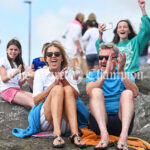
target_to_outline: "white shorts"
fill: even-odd
[[[73,51],[75,50],[66,50],[67,57],[70,59],[72,59],[77,58],[80,54],[78,50]]]
[[[44,105],[42,105],[40,113],[40,119],[41,131],[53,131],[53,122],[51,122],[49,123],[46,119],[44,113]],[[70,127],[68,123],[62,118],[61,125],[61,133],[64,134],[67,132],[70,132]]]

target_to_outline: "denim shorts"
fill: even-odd
[[[87,66],[88,65],[90,67],[99,66],[99,61],[98,54],[88,54],[90,55],[86,55]]]
[[[109,113],[108,118],[107,130],[110,135],[119,136],[121,132],[122,126],[121,120],[119,118],[118,114],[110,114]],[[90,129],[95,132],[95,133],[99,135],[100,133],[100,131],[97,123],[94,117],[90,114],[89,121],[89,129]],[[130,124],[129,131],[128,130],[128,135],[131,134],[133,128],[134,122],[134,116],[136,115],[134,115]]]

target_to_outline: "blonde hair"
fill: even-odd
[[[63,61],[62,61],[61,65],[61,69],[66,68],[64,67],[68,67],[68,63],[65,50],[62,44],[60,44],[62,43],[56,40],[54,40],[51,42],[45,47],[44,52],[44,60],[47,66],[48,66],[48,64],[46,60],[47,55],[46,57],[46,55],[48,50],[48,48],[53,46],[58,48],[60,51],[61,52]]]
[[[77,20],[82,24],[83,24],[84,20],[84,14],[80,13],[78,13],[75,18]]]
[[[92,20],[91,21],[95,20],[96,22],[96,15],[94,13],[90,13],[88,17],[88,20]]]

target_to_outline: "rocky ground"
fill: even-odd
[[[27,116],[28,118],[29,109],[16,105],[11,105],[4,101],[0,98],[0,150],[52,150],[52,144],[53,140],[51,139],[47,139],[31,138],[31,137],[23,139],[16,138],[16,137],[12,135],[12,129],[17,127],[18,128],[26,128],[28,125]],[[131,136],[135,136],[143,139],[150,143],[150,66],[145,65],[147,66],[142,66],[141,69],[143,72],[145,77],[142,80],[140,79],[137,80],[137,83],[140,89],[140,93],[138,97],[135,100],[135,112],[136,116],[135,117],[134,128]],[[85,89],[85,80],[83,80],[79,85],[80,92],[80,96],[86,105],[88,106],[88,97],[86,96]],[[64,149],[67,150],[74,149],[72,150],[78,149],[67,139],[69,138],[64,138],[66,143],[66,145]],[[92,148],[94,147],[88,147],[85,149],[90,150],[94,149]],[[112,150],[116,148],[112,147],[107,150]]]

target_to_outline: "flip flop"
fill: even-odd
[[[103,146],[101,145],[106,144],[108,145],[105,147],[96,147],[95,145],[94,150],[105,150],[109,147],[115,146],[114,145],[114,144],[110,142],[108,141],[110,140],[101,140],[99,143],[99,145]]]
[[[81,140],[79,134],[74,134],[70,139],[72,143],[74,143],[75,146],[82,149],[82,148],[86,148],[86,144],[76,144],[75,141],[75,137],[77,137],[77,141],[80,142]]]
[[[64,148],[65,144],[64,143],[62,144],[53,144],[53,148]],[[62,140],[62,139],[60,135],[57,135],[54,137],[54,141],[56,138],[60,143]]]
[[[115,141],[116,145],[115,143],[117,150],[122,150],[123,148],[124,147],[128,148],[128,146],[126,142],[118,141],[119,142]],[[118,148],[118,144],[119,144],[123,147],[122,148]]]

